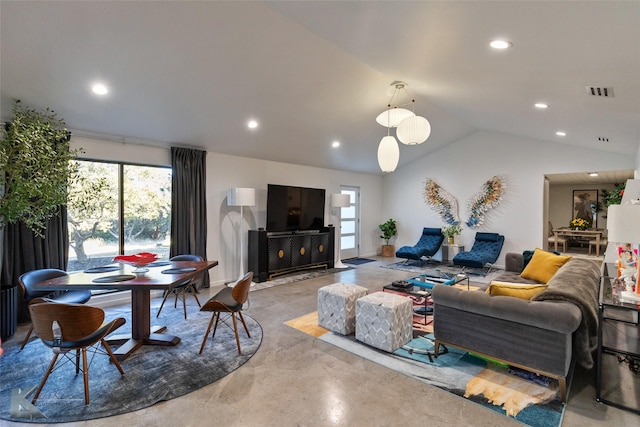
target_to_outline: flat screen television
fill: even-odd
[[[267,205],[267,216],[266,231],[271,232],[287,232],[321,230],[324,226],[325,200],[325,189],[319,189],[291,186],[268,184]]]

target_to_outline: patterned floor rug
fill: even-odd
[[[427,354],[433,351],[433,344],[430,339],[423,337],[415,338],[404,347],[392,354],[381,351],[356,341],[353,335],[349,336],[329,332],[320,336],[319,339],[393,370],[462,397],[530,427],[559,427],[562,422],[565,406],[559,398],[558,385],[557,381],[542,377],[532,378],[525,372],[511,369],[504,365],[495,363],[449,347],[446,353],[442,353],[436,358]]]
[[[268,280],[263,282],[257,282],[252,285],[250,289],[251,291],[255,291],[272,287],[296,282],[329,274],[331,274],[346,271],[354,267],[345,267],[347,268],[337,269],[334,268],[330,269],[319,269],[300,272],[296,272],[276,277],[272,280]]]
[[[433,335],[422,336],[414,327],[414,339],[405,346],[392,354],[378,350],[355,340],[354,335],[346,336],[334,333],[317,325],[317,312],[284,322],[289,326],[371,361],[403,374],[462,397],[519,422],[532,427],[560,427],[566,406],[559,399],[558,385],[557,381],[538,376],[481,358],[453,348],[442,349],[438,357],[433,357]]]
[[[159,319],[154,318],[156,310],[152,308],[152,324],[168,325],[167,332],[180,337],[182,342],[173,347],[154,347],[144,346],[121,363],[125,375],[121,376],[105,355],[98,354],[91,363],[89,375],[90,405],[84,405],[83,375],[75,375],[73,364],[67,363],[52,373],[34,407],[30,405],[31,398],[42,378],[53,355],[52,351],[37,339],[31,340],[21,352],[20,341],[16,336],[3,344],[4,354],[0,359],[0,419],[26,423],[62,423],[93,419],[125,413],[151,406],[158,402],[178,397],[212,383],[239,368],[253,356],[262,343],[262,330],[259,324],[248,315],[244,315],[251,337],[247,337],[241,326],[240,334],[242,355],[238,355],[233,329],[220,325],[214,339],[209,338],[202,354],[198,354],[211,313],[198,312],[194,302],[188,313],[188,320],[184,320],[182,308],[168,307],[164,309]],[[130,332],[130,306],[106,308],[106,321],[122,315],[128,321],[116,333]]]

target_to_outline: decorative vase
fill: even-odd
[[[447,238],[448,244],[449,245],[454,245],[455,243],[455,236],[451,236]]]

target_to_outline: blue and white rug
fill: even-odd
[[[484,407],[532,427],[560,427],[566,406],[560,401],[557,381],[540,376],[537,381],[521,378],[521,372],[512,372],[506,365],[494,363],[453,348],[448,348],[446,353],[430,359],[428,353],[433,351],[433,344],[429,336],[415,338],[404,347],[391,354],[376,349],[356,341],[353,335],[345,336],[331,332],[326,332],[319,339],[398,372],[472,401]]]

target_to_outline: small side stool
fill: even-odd
[[[355,339],[383,351],[392,352],[403,346],[412,339],[413,335],[412,325],[413,321],[412,302],[408,297],[386,292],[376,292],[356,300],[356,328]]]
[[[355,330],[355,303],[358,298],[367,295],[368,291],[366,288],[354,284],[346,283],[334,283],[334,284],[322,287],[318,291],[318,324],[323,327],[340,334],[347,335],[352,334]]]

